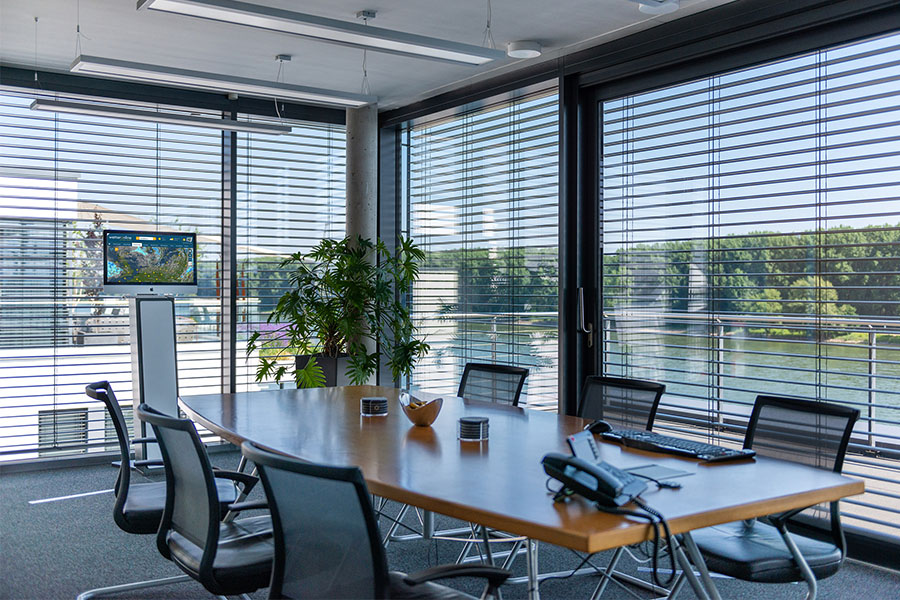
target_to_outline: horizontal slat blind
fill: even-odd
[[[269,387],[275,384],[255,381],[258,355],[246,357],[246,341],[251,331],[271,331],[277,324],[266,324],[268,316],[288,287],[288,273],[278,265],[292,253],[309,251],[321,238],[343,238],[345,234],[345,130],[344,126],[290,122],[294,130],[289,135],[238,134],[238,204],[237,208],[238,250],[238,335],[237,340],[238,390],[247,391]],[[284,385],[294,387],[289,376]]]
[[[558,263],[558,97],[554,89],[463,112],[458,116],[414,124],[404,130],[407,161],[407,215],[410,234],[426,253],[426,262],[413,292],[412,313],[432,350],[416,367],[411,385],[440,393],[455,394],[466,362],[482,362],[518,365],[531,369],[521,401],[530,407],[557,410]]]
[[[700,435],[728,444],[739,444],[756,394],[790,395],[856,406],[862,413],[843,472],[867,479],[867,495],[842,502],[847,522],[900,536],[900,529],[900,311],[900,35],[890,35],[807,54],[602,103],[603,359],[605,373],[666,382],[659,428]]]
[[[0,355],[0,461],[105,449],[105,412],[101,403],[90,401],[84,394],[85,383],[109,379],[123,405],[131,401],[131,374],[127,301],[102,295],[102,228],[198,232],[198,297],[176,300],[180,392],[186,394],[217,390],[220,383],[218,344],[220,327],[216,299],[215,274],[221,259],[220,226],[221,140],[219,131],[88,116],[29,111],[30,97],[5,92],[0,97]]]

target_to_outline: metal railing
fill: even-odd
[[[876,434],[874,429],[878,372],[877,335],[882,334],[900,335],[900,320],[838,317],[811,315],[745,315],[702,313],[687,313],[647,310],[631,310],[627,311],[603,312],[602,317],[602,354],[603,364],[611,364],[613,333],[616,329],[614,322],[644,322],[661,321],[666,325],[689,324],[702,324],[708,326],[709,347],[714,353],[712,362],[713,372],[709,373],[713,382],[711,398],[716,404],[716,413],[719,424],[723,423],[723,392],[727,391],[725,367],[729,364],[726,360],[726,340],[734,337],[726,335],[726,327],[754,326],[765,329],[794,328],[804,328],[820,337],[819,331],[866,334],[866,345],[858,344],[867,350],[866,371],[866,435],[868,445],[874,447]],[[643,331],[672,334],[682,333],[676,330],[660,330],[645,326]],[[640,331],[640,326],[628,326],[630,332]],[[747,338],[763,341],[769,338]]]

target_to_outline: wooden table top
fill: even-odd
[[[431,428],[412,426],[398,405],[398,389],[372,386],[343,387],[189,396],[181,398],[181,405],[196,421],[235,445],[247,439],[271,450],[316,463],[360,466],[370,490],[375,494],[444,514],[585,552],[595,552],[646,540],[650,529],[646,523],[600,512],[579,497],[564,503],[553,503],[546,487],[547,477],[540,462],[544,454],[552,451],[568,453],[565,436],[583,430],[584,419],[445,396],[441,413]],[[684,486],[677,490],[648,488],[641,498],[668,518],[673,533],[780,512],[863,493],[863,482],[811,467],[762,457],[733,463],[705,464],[698,460],[622,448],[619,444],[598,443],[603,459],[622,469],[652,463],[695,473],[677,479]],[[457,420],[463,416],[489,416],[490,441],[479,443],[457,441]],[[361,417],[358,400],[364,396],[387,396],[390,410],[387,417]]]

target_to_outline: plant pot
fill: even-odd
[[[325,387],[352,385],[346,372],[349,364],[349,359],[346,353],[335,358],[319,354],[316,357],[317,364],[321,367],[325,377]],[[309,359],[309,355],[297,355],[295,358],[295,366],[298,371],[305,367]]]

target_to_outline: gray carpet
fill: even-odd
[[[180,574],[179,570],[157,553],[153,536],[135,536],[120,531],[112,521],[112,493],[105,493],[37,504],[28,501],[108,489],[113,486],[116,472],[111,466],[95,466],[24,473],[4,474],[0,482],[0,506],[4,507],[0,521],[0,597],[14,599],[71,599],[85,589]],[[820,599],[883,599],[900,597],[900,577],[897,573],[849,561],[838,574],[820,583]],[[413,571],[435,564],[453,561],[462,546],[456,542],[420,541],[389,544],[387,555],[391,569]],[[750,584],[730,579],[715,579],[723,598],[799,599],[806,597],[803,584],[772,585]],[[546,599],[588,598],[599,580],[595,575],[561,580],[548,580],[541,584],[541,596]],[[117,595],[121,598],[211,598],[199,584],[191,582]],[[543,544],[540,553],[541,571],[572,569],[580,559],[567,550]],[[650,594],[630,586],[626,589],[610,587],[603,598],[651,598]],[[235,468],[239,458],[236,452],[212,454],[213,464],[227,468]],[[627,558],[621,562],[622,570],[649,579],[645,566]],[[504,598],[525,598],[525,586],[504,586]],[[474,594],[480,593],[481,586],[475,581],[452,581],[453,585]],[[523,556],[514,565],[515,574],[525,574]],[[676,597],[687,600],[695,596],[686,586]],[[609,553],[596,557],[595,563],[603,567],[609,559]],[[438,519],[439,527],[459,524],[448,519]],[[267,590],[259,590],[252,597],[265,599]]]

